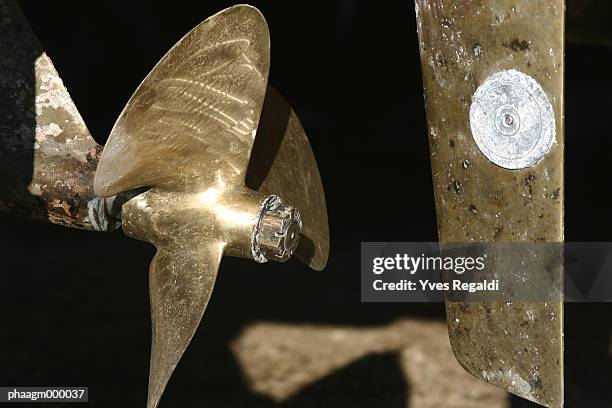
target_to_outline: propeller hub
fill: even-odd
[[[287,262],[295,252],[298,246],[302,229],[302,223],[299,211],[291,206],[283,204],[281,199],[277,196],[273,195],[268,197],[263,201],[258,221],[254,229],[252,251],[255,260],[262,263],[270,260],[280,262]]]

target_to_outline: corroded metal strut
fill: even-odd
[[[564,52],[564,0],[416,0],[416,6],[439,234],[441,243],[484,242],[563,242],[563,74]],[[550,407],[560,407],[563,402],[562,302],[470,302],[468,297],[465,302],[447,302],[447,315],[451,345],[460,364],[474,376],[528,399]],[[544,271],[532,268],[526,272],[535,279],[544,275]]]
[[[95,229],[89,218],[88,204],[95,196],[93,190],[93,179],[102,149],[91,136],[84,122],[48,56],[44,52],[18,7],[13,0],[0,0],[0,90],[0,187],[0,210],[66,226],[87,229]]]

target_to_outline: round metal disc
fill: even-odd
[[[539,84],[532,78],[516,70],[505,70],[492,75],[481,84],[474,95],[470,111],[470,123],[473,136],[481,152],[491,161],[501,167],[514,170],[530,167],[539,162],[550,150],[555,140],[555,121],[553,109],[547,96]]]

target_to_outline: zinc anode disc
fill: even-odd
[[[540,85],[532,77],[515,70],[505,70],[492,75],[481,84],[474,95],[470,110],[470,124],[473,137],[480,150],[490,161],[503,168],[514,170],[531,167],[538,163],[550,150],[555,140],[555,117],[550,101]]]

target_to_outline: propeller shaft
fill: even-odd
[[[203,191],[193,192],[180,192],[155,188],[139,195],[123,205],[122,213],[123,229],[131,237],[150,242],[156,245],[180,241],[189,233],[194,241],[218,241],[226,243],[225,254],[232,256],[253,259],[261,263],[272,261],[284,262],[290,259],[298,246],[302,225],[299,211],[291,206],[285,205],[277,195],[267,196],[246,188],[224,190],[221,186],[217,185]]]

